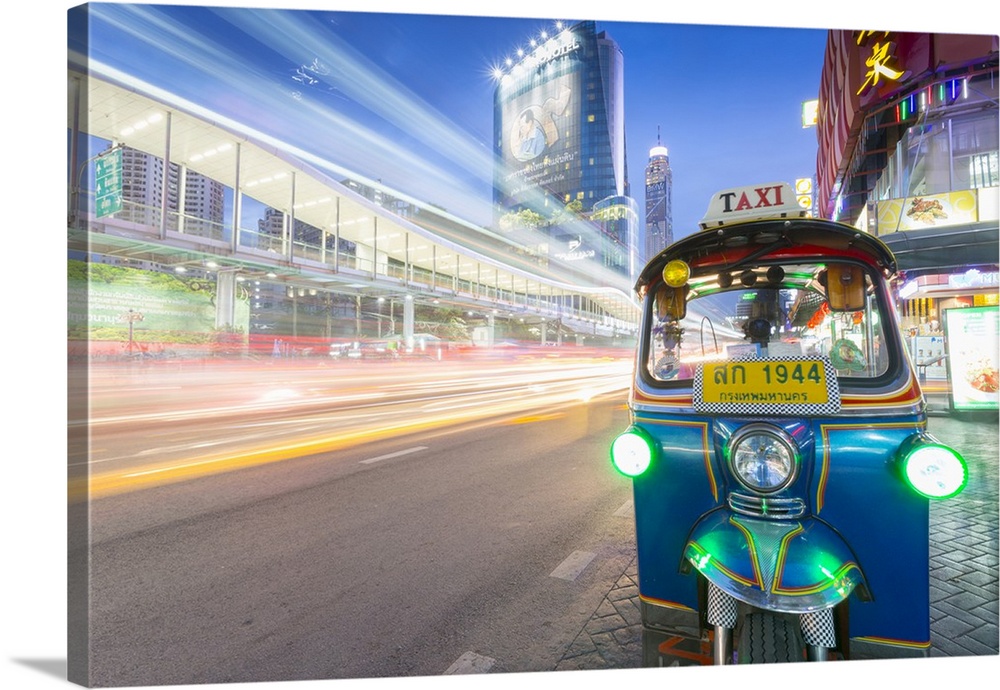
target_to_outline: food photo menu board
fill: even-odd
[[[948,368],[952,391],[952,407],[957,410],[998,409],[998,372],[1000,368],[998,349],[998,319],[1000,306],[985,306],[944,310],[946,339],[949,344]]]

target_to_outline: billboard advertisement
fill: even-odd
[[[899,231],[909,231],[927,228],[969,224],[978,221],[979,200],[976,189],[939,194],[879,201],[877,205],[878,232],[880,236]]]
[[[500,162],[496,182],[503,195],[503,205],[508,208],[520,205],[537,207],[541,194],[554,194],[562,205],[568,192],[580,189],[582,177],[582,157],[580,143],[583,100],[583,74],[587,65],[585,44],[588,39],[581,27],[563,31],[540,44],[517,65],[501,77],[495,96],[497,124],[497,152]]]
[[[580,188],[581,166],[578,139],[573,136],[578,129],[580,106],[578,75],[570,73],[546,79],[525,92],[510,98],[502,104],[501,155],[503,163],[502,186],[510,204],[524,203],[533,192],[541,191],[561,195],[567,190]]]
[[[67,311],[70,340],[119,342],[123,349],[132,345],[143,349],[156,342],[158,348],[174,345],[210,342],[216,330],[216,280],[189,277],[135,268],[68,260],[68,294]],[[234,330],[247,333],[250,311],[249,296],[239,285],[234,310]]]
[[[998,373],[1000,369],[1000,355],[998,351],[998,323],[1000,319],[1000,307],[996,306],[944,309],[946,339],[949,345],[948,368],[952,391],[952,407],[957,410],[998,410]]]

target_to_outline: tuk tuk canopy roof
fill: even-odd
[[[704,229],[672,244],[647,263],[636,282],[635,289],[639,293],[647,286],[660,279],[663,268],[670,261],[679,259],[689,264],[693,275],[734,269],[755,262],[784,258],[792,260],[807,256],[857,259],[876,267],[888,278],[897,272],[896,260],[891,250],[878,238],[847,225],[822,219],[770,219],[744,222],[719,228]]]

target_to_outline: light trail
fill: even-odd
[[[337,13],[245,8],[158,8],[153,6],[104,4],[90,10],[91,45],[101,49],[75,59],[94,71],[138,90],[149,92],[235,130],[248,132],[339,178],[350,178],[369,186],[389,186],[394,197],[420,205],[432,204],[462,228],[459,243],[488,255],[513,241],[493,227],[491,188],[496,161],[495,152],[445,113],[430,104],[351,45],[336,26]],[[597,262],[589,262],[586,273],[593,277],[591,292],[613,294],[631,300],[631,280]],[[522,246],[549,242],[547,235],[536,231],[518,242]],[[559,271],[535,266],[532,270],[557,281]],[[490,99],[495,81],[483,78],[482,96]],[[244,50],[258,43],[269,47],[266,54]],[[574,268],[550,256],[552,267]],[[589,224],[579,224],[579,233],[594,232]],[[548,204],[561,208],[560,199],[548,199]],[[137,63],[135,54],[151,56]]]
[[[488,377],[475,370],[463,377],[460,368],[438,367],[433,369],[400,371],[389,368],[370,371],[367,384],[385,400],[375,403],[360,401],[357,394],[347,401],[333,394],[314,399],[305,407],[301,397],[272,401],[270,408],[253,402],[224,408],[207,398],[200,409],[152,411],[136,415],[109,415],[107,425],[119,430],[102,441],[105,457],[91,457],[90,477],[74,479],[70,485],[70,500],[92,499],[297,458],[320,455],[378,441],[395,440],[411,434],[431,432],[469,424],[528,423],[556,418],[562,409],[605,395],[625,396],[631,372],[631,360],[587,366],[581,363],[539,362],[528,366],[495,367]],[[206,421],[205,412],[227,408],[243,417],[276,414],[286,415],[281,419],[246,419],[235,425],[222,420],[197,432],[202,438],[128,454],[115,450],[115,444],[135,444],[147,439],[149,419],[170,420],[178,423],[172,434],[185,433],[192,419]],[[217,379],[202,371],[183,396],[161,404],[181,404],[204,395],[231,395],[231,387],[241,388],[241,379],[229,380],[233,372],[220,369]],[[297,372],[308,380],[314,372],[286,370],[279,377],[281,390],[295,389]],[[400,385],[399,377],[409,378],[409,395],[387,394],[382,388]],[[116,390],[122,397],[105,405],[128,405],[127,387]],[[108,470],[97,470],[98,464],[106,468],[113,459],[121,464]],[[484,388],[470,391],[470,382]],[[245,433],[252,425],[258,432]]]
[[[274,382],[254,381],[261,373],[259,369],[202,369],[188,376],[165,369],[160,375],[180,378],[184,384],[175,388],[173,398],[148,394],[163,388],[148,383],[158,372],[144,372],[129,379],[116,370],[103,373],[117,378],[113,386],[91,386],[93,403],[89,420],[72,420],[71,425],[87,425],[93,428],[149,422],[165,422],[251,415],[263,412],[281,413],[296,409],[351,408],[386,404],[404,396],[409,401],[439,399],[483,392],[488,395],[498,391],[517,393],[532,386],[573,385],[583,379],[619,378],[631,372],[631,361],[602,362],[595,364],[557,361],[512,365],[493,364],[488,374],[470,368],[468,363],[452,366],[429,365],[423,368],[407,363],[404,368],[368,368],[368,364],[362,365],[363,372],[331,368],[325,372],[327,387],[308,389],[315,383],[313,370],[283,369],[279,372],[269,371],[279,383],[274,390],[282,391],[279,396],[266,387]],[[250,385],[265,389],[248,398],[247,389]],[[230,398],[225,404],[219,398]]]

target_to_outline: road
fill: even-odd
[[[93,371],[90,459],[75,457],[76,470],[89,469],[95,490],[89,503],[92,683],[96,685],[155,685],[305,679],[422,676],[471,671],[551,671],[634,555],[634,531],[628,510],[632,486],[612,471],[606,457],[610,440],[628,424],[624,400],[630,361],[559,361],[377,366],[275,367],[259,371],[151,369]]]

